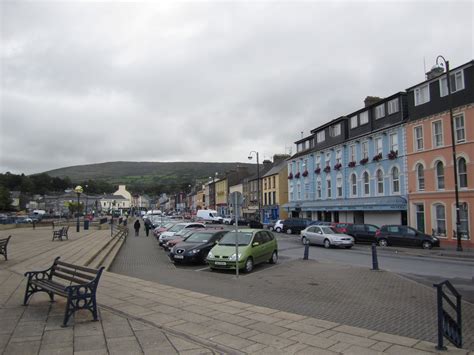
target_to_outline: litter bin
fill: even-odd
[[[84,222],[84,230],[88,230],[89,228],[89,220],[85,219]]]

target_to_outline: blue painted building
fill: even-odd
[[[367,97],[365,107],[312,130],[310,135],[296,142],[297,153],[288,160],[288,179],[289,203],[285,206],[291,216],[336,222],[369,223],[379,225],[390,223],[406,224],[407,213],[406,137],[404,127],[407,117],[406,93],[398,93],[384,99]]]

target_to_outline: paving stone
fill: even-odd
[[[251,354],[258,353],[263,349],[267,347],[267,345],[259,343],[255,343],[251,345],[240,350],[243,351],[243,352]]]
[[[297,343],[292,345],[291,345],[280,350],[284,353],[287,354],[294,354],[302,352],[304,350],[310,348],[305,344]],[[312,349],[314,354],[315,349]]]
[[[72,346],[70,347],[66,347],[55,349],[45,349],[41,348],[39,354],[40,355],[70,355],[74,354],[74,351]]]
[[[328,348],[328,350],[333,351],[337,353],[341,353],[345,350],[352,346],[354,344],[345,343],[343,342],[339,342]]]
[[[198,344],[188,341],[176,336],[170,335],[167,336],[169,340],[178,351],[197,349],[202,348]]]
[[[415,345],[419,340],[405,337],[403,337],[399,336],[380,332],[376,334],[370,337],[370,338],[375,340],[382,341],[399,345],[406,346],[410,347]]]
[[[170,345],[164,333],[155,328],[150,330],[135,331],[135,335],[143,350],[144,349],[151,349],[163,347],[169,347]]]
[[[44,344],[65,343],[69,343],[71,346],[73,343],[74,334],[72,328],[62,328],[64,329],[56,330],[52,330],[46,331],[43,333],[42,340],[42,345]]]
[[[320,327],[316,327],[311,325],[303,324],[299,322],[293,322],[286,325],[285,326],[286,328],[303,332],[314,335],[324,332],[327,329]]]
[[[366,347],[368,348],[375,344],[377,341],[373,340],[363,337],[353,335],[342,333],[337,333],[329,338],[329,339],[347,343],[360,346],[362,347]]]
[[[228,334],[223,334],[212,338],[213,341],[218,343],[238,350],[243,348],[248,347],[254,344],[254,342],[235,336]]]
[[[369,330],[361,328],[344,325],[340,325],[340,326],[331,329],[333,330],[333,331],[345,333],[358,336],[365,337],[369,337],[377,333],[377,331]]]
[[[411,347],[406,347],[398,345],[393,345],[384,351],[384,353],[388,354],[401,355],[427,355],[432,354],[432,352],[428,352],[421,350],[415,349]]]
[[[332,346],[337,343],[337,341],[326,338],[325,338],[304,333],[301,333],[289,339],[300,342],[305,344],[314,346],[318,348],[326,349]]]
[[[103,335],[91,335],[87,336],[74,336],[74,348],[75,352],[86,351],[100,351],[106,349],[105,339],[104,339]]]
[[[140,346],[138,342],[134,336],[129,337],[113,338],[107,339],[107,347],[110,354],[142,354]]]
[[[269,334],[265,334],[261,333],[250,338],[250,340],[254,341],[255,342],[265,344],[269,346],[275,347],[279,349],[285,348],[295,343],[295,341],[281,337],[274,336]]]
[[[287,331],[288,329],[284,327],[277,326],[275,325],[262,322],[257,322],[247,326],[247,328],[253,329],[263,333],[274,335],[278,335],[283,333]]]
[[[22,342],[14,343],[10,342],[7,346],[3,354],[6,355],[26,355],[37,354],[39,350],[40,346],[40,341],[32,341],[28,342]]]
[[[383,355],[383,352],[378,351],[367,348],[362,347],[355,345],[351,345],[350,347],[342,352],[342,354],[347,355]]]
[[[292,313],[280,311],[279,311],[275,313],[272,313],[272,316],[286,320],[299,321],[306,319],[307,317],[300,315]]]
[[[78,323],[74,325],[74,336],[76,337],[93,336],[103,333],[102,328],[102,326],[100,322],[89,322],[85,323]]]
[[[370,348],[373,350],[379,351],[383,351],[392,345],[392,344],[384,342],[377,342],[377,343],[371,346]]]
[[[19,337],[40,336],[42,335],[45,327],[45,322],[43,321],[29,321],[27,322],[20,322],[15,329],[12,336],[15,337]]]
[[[192,323],[183,323],[185,324],[180,324],[172,327],[170,328],[175,329],[181,332],[188,333],[192,335],[194,335],[199,336],[199,335],[207,333],[209,330],[202,326],[203,325]]]
[[[106,338],[111,338],[126,337],[133,336],[133,332],[130,326],[129,325],[127,321],[126,323],[122,323],[118,324],[114,323],[103,323],[103,327],[104,333]]]
[[[205,355],[214,354],[213,351],[203,348],[201,349],[197,349],[185,350],[181,352],[180,351],[180,355]]]
[[[214,322],[210,324],[210,328],[214,329],[223,333],[226,333],[234,335],[238,335],[249,331],[249,329],[241,326],[226,322],[218,321],[219,322]]]

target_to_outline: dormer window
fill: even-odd
[[[341,124],[339,123],[340,124],[336,124],[330,127],[330,136],[332,137],[336,137],[340,135],[341,135]]]
[[[367,124],[369,120],[368,113],[368,111],[365,111],[359,114],[360,124],[360,125]]]
[[[398,112],[399,110],[399,99],[397,98],[394,99],[389,101],[388,104],[388,114],[390,115]]]
[[[383,104],[376,106],[375,111],[375,118],[378,119],[379,119],[385,116],[385,105]]]
[[[450,74],[450,87],[451,93],[454,93],[463,89],[464,89],[464,81],[463,70],[459,70]],[[438,81],[440,81],[440,96],[443,97],[448,95],[448,89],[447,84],[446,75]]]
[[[356,128],[358,125],[358,119],[357,115],[353,116],[352,116],[350,120],[350,125],[351,129]]]
[[[419,87],[414,90],[415,106],[416,106],[429,102],[430,100],[429,86],[430,85],[426,84],[424,85]]]
[[[326,141],[325,140],[325,131],[323,130],[318,132],[317,133],[317,141],[318,143]]]

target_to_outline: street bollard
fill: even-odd
[[[309,242],[306,238],[304,241],[304,255],[303,260],[308,260],[309,254]]]
[[[372,251],[372,270],[379,270],[378,263],[377,253],[376,248],[376,244],[374,243],[373,242],[371,247]]]

